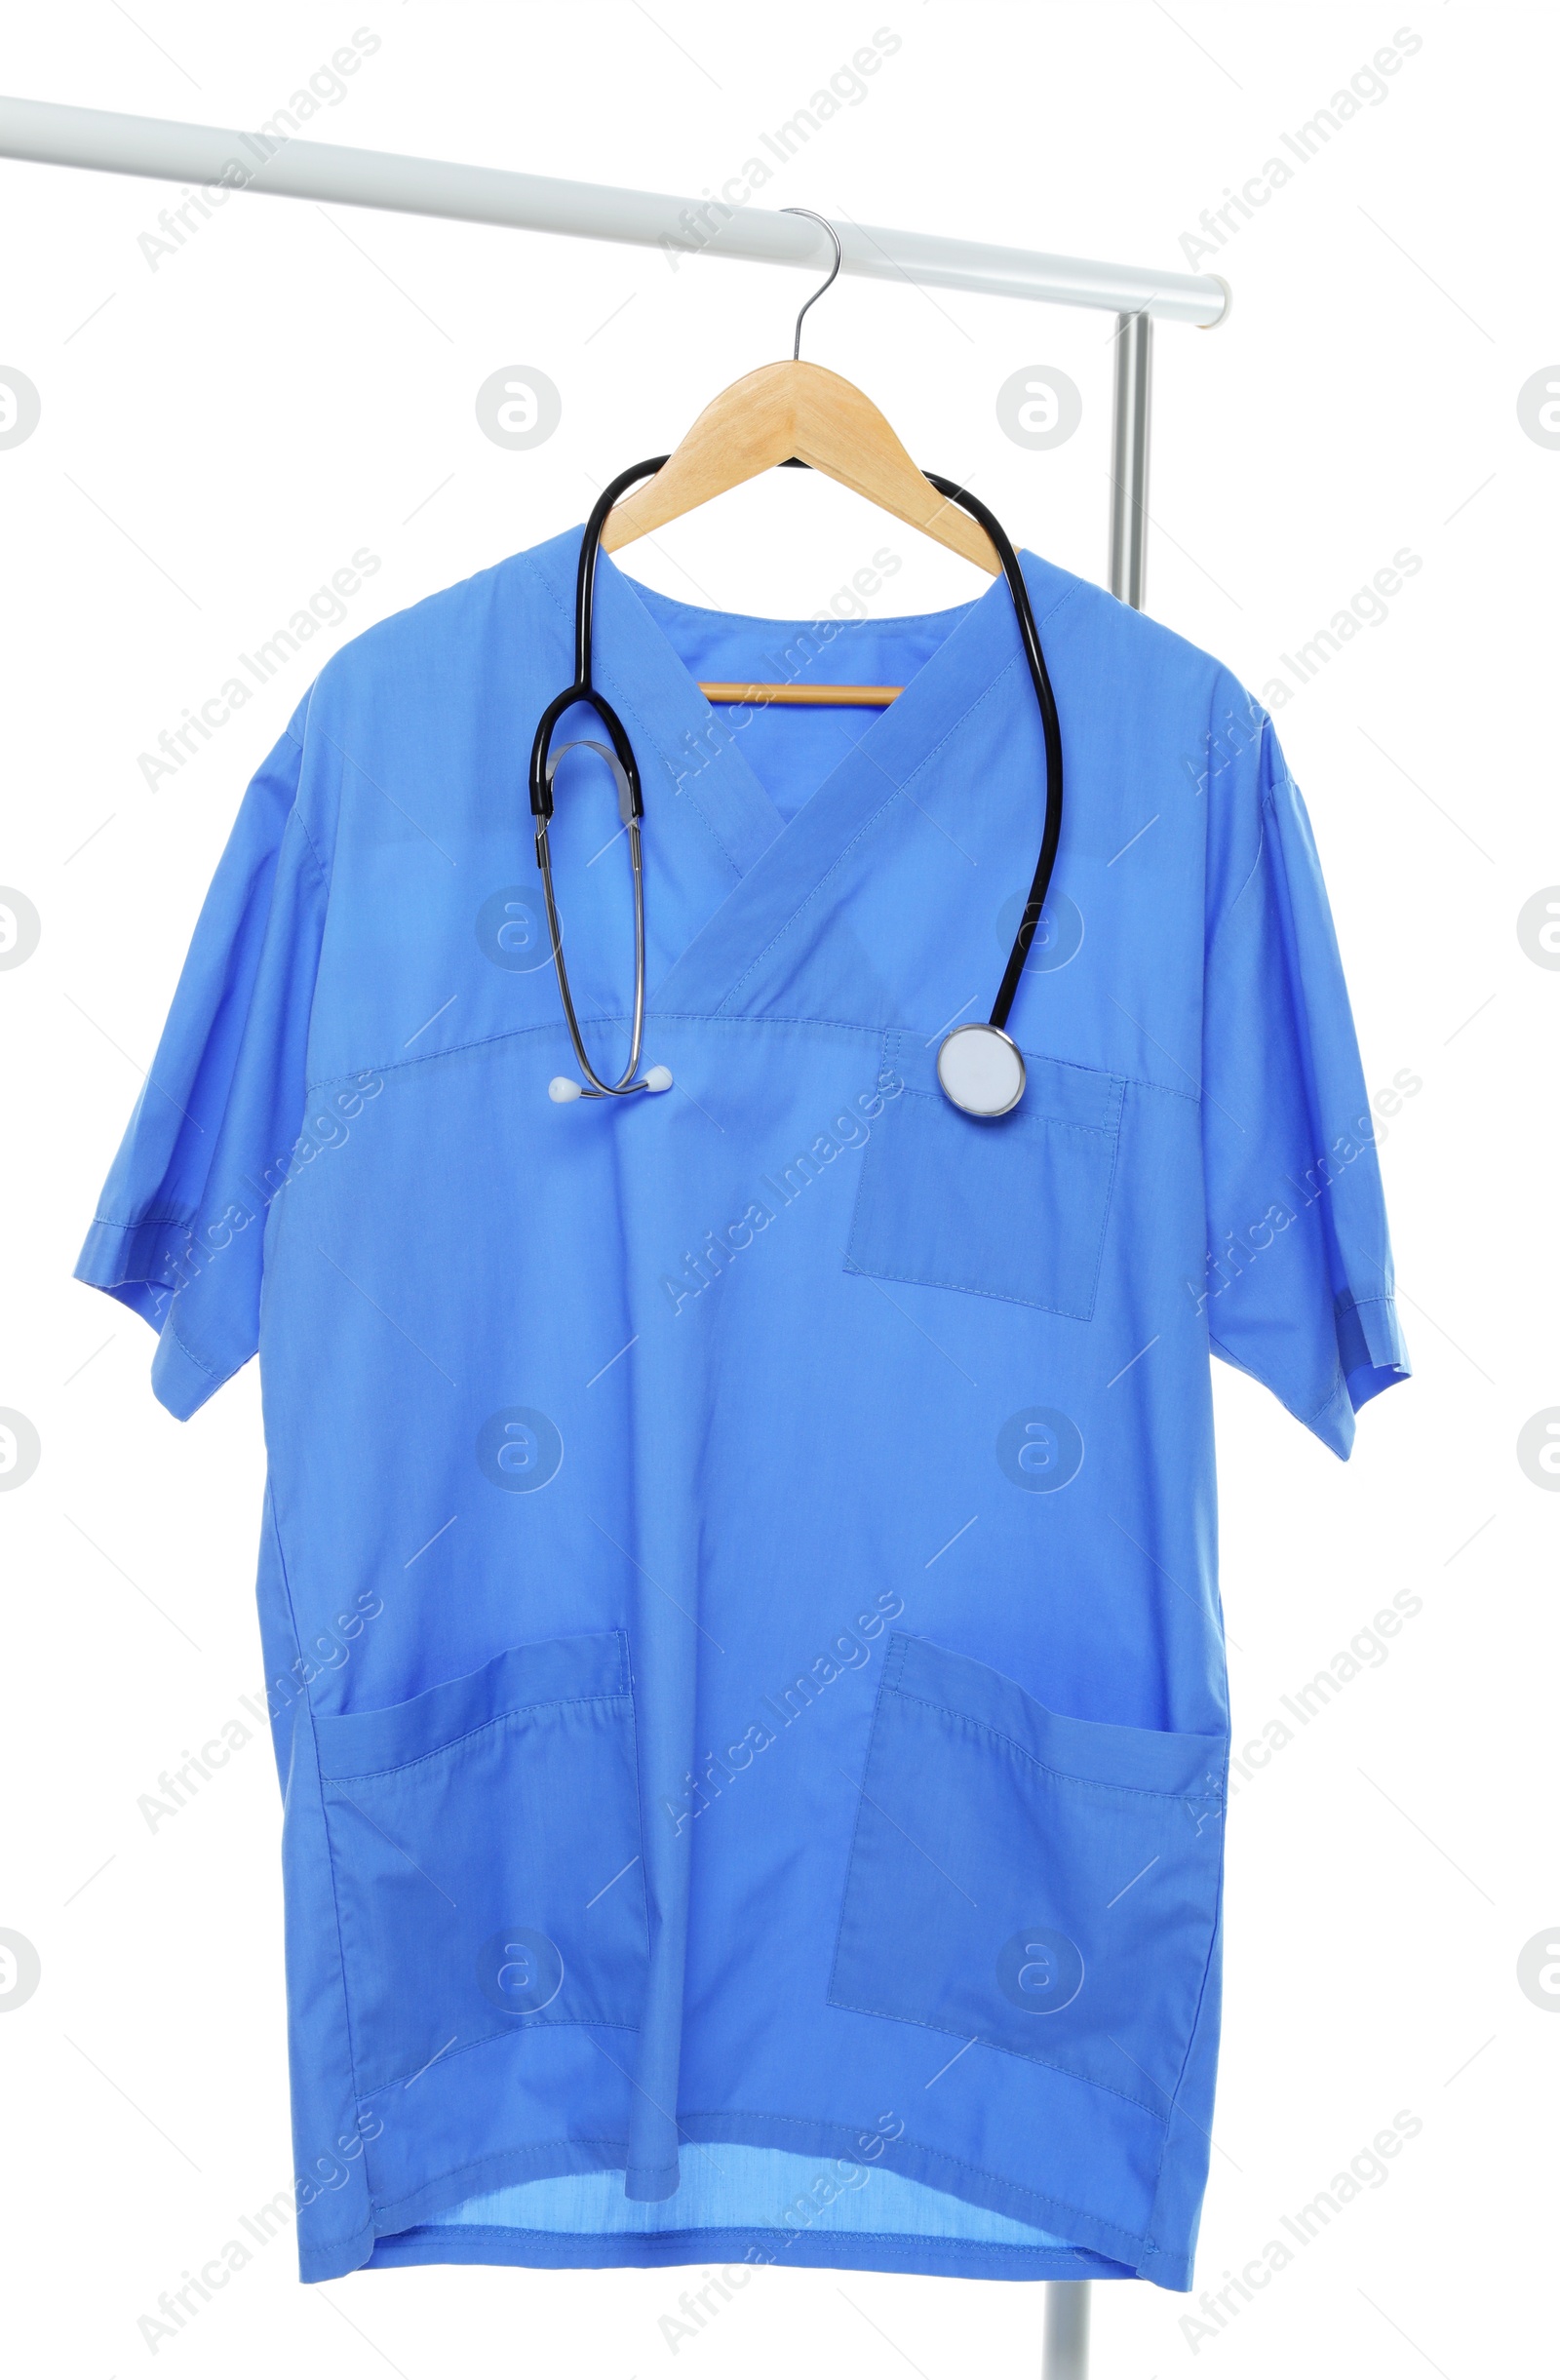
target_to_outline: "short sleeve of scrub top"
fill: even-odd
[[[1230,783],[1210,772],[1209,802],[1229,812],[1213,827],[1203,1033],[1202,1112],[1207,1205],[1206,1312],[1212,1350],[1264,1384],[1341,1458],[1351,1451],[1358,1409],[1410,1369],[1398,1321],[1374,1131],[1343,967],[1309,820],[1269,720],[1236,690],[1245,736],[1236,755],[1221,754]]]
[[[292,1166],[315,1149],[305,1127],[304,1056],[327,897],[324,869],[296,805],[304,706],[249,786],[197,923],[168,1020],[77,1268],[79,1276],[108,1291],[149,1322],[160,1338],[152,1366],[153,1391],[176,1418],[187,1419],[257,1351],[266,1211]],[[326,1143],[345,1127],[327,1113],[319,1128]]]

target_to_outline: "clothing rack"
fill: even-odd
[[[807,265],[817,261],[818,229],[798,215],[475,166],[20,98],[0,98],[0,157],[337,204],[343,204],[773,264]],[[1113,312],[1117,316],[1108,579],[1113,595],[1141,609],[1144,603],[1152,321],[1158,319],[1213,328],[1228,313],[1230,291],[1218,277],[1169,273],[843,221],[837,222],[842,274]]]
[[[799,215],[507,171],[26,99],[0,98],[0,158],[147,177],[172,183],[236,189],[766,263],[803,266],[817,262],[817,227]],[[841,221],[834,223],[845,275],[1073,306],[1115,314],[1109,569],[1111,593],[1138,609],[1145,604],[1152,323],[1157,319],[1213,328],[1228,315],[1231,293],[1218,277],[1163,272]],[[1042,2380],[1087,2380],[1090,2283],[1048,2284]]]

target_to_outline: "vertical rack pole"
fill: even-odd
[[[1054,2282],[1047,2283],[1043,2353],[1043,2380],[1087,2380],[1090,2309],[1090,2282]]]
[[[1143,608],[1145,600],[1148,482],[1152,322],[1147,311],[1118,314],[1115,327],[1110,550],[1110,586],[1112,594],[1135,608]]]
[[[1115,325],[1110,541],[1110,588],[1114,597],[1141,610],[1145,594],[1149,439],[1150,418],[1151,319],[1146,311],[1118,314]],[[1086,2282],[1047,2283],[1041,2380],[1088,2380],[1090,2284]]]
[[[1114,339],[1110,570],[1110,592],[1135,608],[1143,609],[1146,584],[1147,499],[1151,376],[1152,320],[1145,310],[1117,315]],[[1041,2380],[1088,2380],[1090,2283],[1055,2282],[1047,2283]]]

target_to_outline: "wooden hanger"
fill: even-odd
[[[799,358],[801,319],[838,274],[840,258],[838,236],[825,223],[836,248],[835,269],[799,314],[794,358],[760,368],[725,389],[704,410],[656,476],[615,506],[604,525],[601,544],[611,553],[766,470],[798,460],[844,485],[997,577],[1003,568],[992,540],[974,520],[940,494],[920,473],[881,411],[852,382]],[[707,700],[727,702],[885,706],[901,691],[899,687],[720,682],[700,684]]]

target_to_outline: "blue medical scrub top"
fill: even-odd
[[[154,1391],[183,1418],[258,1351],[268,1458],[258,1605],[282,1785],[294,2138],[303,2277],[419,2262],[720,2265],[728,2290],[758,2262],[1037,2279],[1139,2276],[1186,2289],[1210,2148],[1228,1717],[1216,1562],[1210,1352],[1253,1375],[1342,1458],[1361,1403],[1406,1374],[1368,1100],[1310,827],[1267,716],[1218,663],[1087,583],[1025,555],[1067,752],[1066,815],[1052,893],[1011,1014],[1029,1087],[1006,1118],[971,1120],[938,1092],[940,1035],[989,1012],[1029,886],[1045,805],[1042,734],[1006,584],[934,616],[800,624],[690,609],[600,564],[596,669],[643,768],[649,999],[644,1057],[676,1077],[665,1096],[557,1106],[548,1080],[571,1073],[524,786],[536,717],[570,671],[576,529],[386,620],[331,660],[249,789],[197,927],[168,1025],[78,1268],[155,1327]],[[614,1076],[627,1056],[633,913],[612,778],[586,747],[562,762],[554,844],[567,956],[588,1043]],[[699,679],[902,683],[886,711],[710,708]]]

